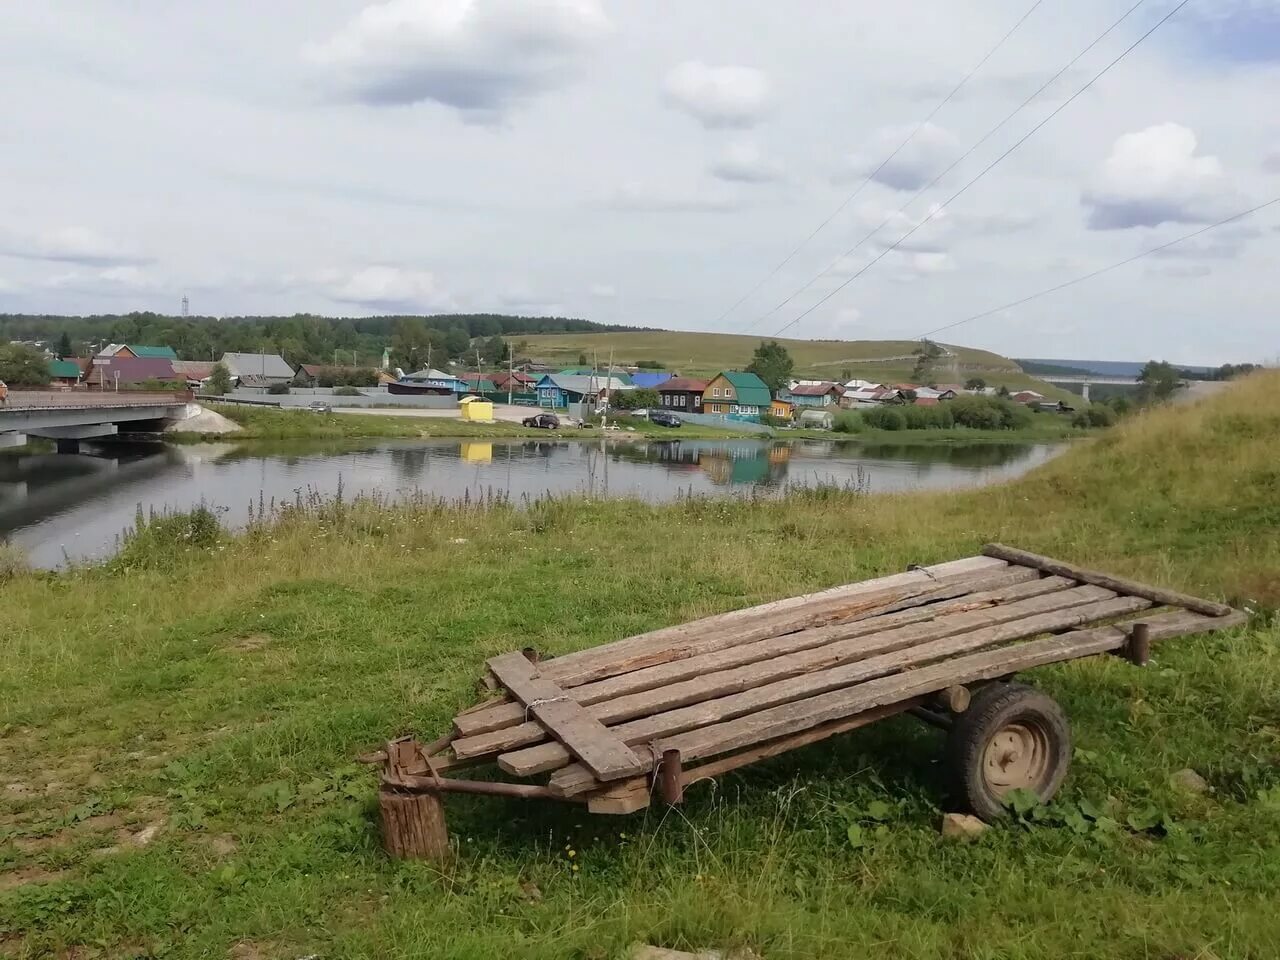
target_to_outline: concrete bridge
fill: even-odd
[[[0,406],[0,448],[25,445],[29,436],[55,440],[59,453],[77,453],[80,441],[116,436],[124,428],[125,432],[158,433],[170,422],[185,418],[190,395],[152,392],[127,393],[105,392],[10,392],[7,404]]]
[[[1081,395],[1083,400],[1090,401],[1090,385],[1114,385],[1137,386],[1141,381],[1136,377],[1098,375],[1082,376],[1033,374],[1036,378],[1055,385],[1082,385]]]

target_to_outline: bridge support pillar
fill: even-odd
[[[0,449],[24,446],[27,442],[27,436],[19,432],[6,432],[0,434]]]
[[[1086,403],[1090,401],[1090,383],[1086,381],[1082,385],[1082,398]]]

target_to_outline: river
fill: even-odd
[[[299,492],[351,496],[371,492],[393,497],[418,491],[446,497],[504,492],[516,499],[560,492],[661,501],[691,494],[758,494],[784,491],[790,485],[840,484],[876,491],[970,487],[1013,477],[1049,459],[1059,448],[1052,444],[1001,444],[875,445],[836,441],[701,440],[596,442],[540,440],[497,441],[375,441],[328,444],[309,443],[164,445],[105,445],[88,455],[40,453],[0,456],[0,536],[23,548],[37,567],[108,557],[139,510],[184,510],[203,503],[220,510],[225,524],[234,527],[246,518],[251,501],[293,501]]]

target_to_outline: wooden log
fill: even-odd
[[[1074,581],[1058,577],[1041,577],[1033,570],[1019,568],[968,582],[982,590],[923,606],[907,608],[834,627],[810,629],[743,643],[729,648],[634,671],[566,690],[566,696],[589,705],[724,669],[735,667],[824,644],[831,640],[858,637],[913,623],[933,620],[945,614],[974,610],[1058,591],[1075,585]],[[455,718],[455,731],[464,739],[517,725],[525,720],[523,706],[507,703]],[[940,588],[948,592],[961,589],[964,584]],[[463,744],[463,752],[470,752],[470,744]]]
[[[913,588],[940,586],[951,580],[991,573],[1007,565],[1004,561],[983,557],[971,557],[870,580],[728,612],[642,634],[555,658],[545,664],[546,676],[566,688],[646,666],[702,652],[739,642],[736,637],[758,634],[756,639],[775,634],[757,632],[777,629],[770,623],[784,622],[794,613],[802,623],[813,617],[855,615],[861,608],[895,600],[894,591],[909,591]]]
[[[990,543],[981,548],[984,555],[1040,570],[1052,574],[1103,587],[1120,594],[1143,597],[1157,604],[1180,607],[1209,616],[1222,617],[1230,614],[1234,611],[1227,605],[1087,569],[998,543]]]
[[[917,698],[866,711],[858,715],[824,724],[801,733],[779,738],[741,752],[683,770],[682,779],[686,788],[696,783],[716,777],[746,765],[825,740],[834,736],[860,728],[878,720],[905,712],[922,703],[924,698]]]
[[[673,806],[683,802],[683,788],[681,755],[678,749],[669,748],[663,750],[660,764],[659,775],[660,792],[664,802]]]
[[[1145,622],[1138,622],[1133,625],[1126,648],[1130,661],[1136,666],[1144,667],[1149,664],[1150,654],[1150,628]]]
[[[562,743],[603,782],[635,775],[645,768],[639,757],[597,720],[586,713],[581,705],[565,697],[563,690],[554,683],[539,675],[539,667],[519,653],[511,653],[489,659],[488,666],[494,675],[526,708],[549,733]]]
[[[383,785],[379,791],[379,805],[381,817],[383,842],[386,851],[392,858],[441,861],[447,859],[450,854],[447,829],[442,802],[438,794],[426,791],[408,791],[389,785]]]
[[[955,684],[940,692],[936,698],[943,708],[953,714],[961,713],[968,709],[971,702],[971,694],[969,688],[961,684]]]
[[[984,651],[870,681],[852,689],[834,691],[809,700],[790,703],[729,722],[688,732],[667,742],[691,759],[711,756],[750,745],[762,739],[783,736],[876,707],[928,694],[954,682],[973,683],[1050,664],[1106,652],[1128,643],[1129,630],[1123,625],[1110,625],[1027,642],[1004,648]],[[1233,618],[1210,618],[1183,611],[1150,618],[1150,635],[1159,639],[1223,625],[1206,621],[1225,621]]]
[[[1077,626],[1143,609],[1150,604],[1141,598],[1124,597],[1072,609],[1051,612],[918,645],[821,671],[767,684],[732,695],[637,719],[613,728],[613,733],[629,743],[640,743],[715,724],[764,709],[854,685],[988,647],[1036,635],[1073,623]],[[569,754],[556,744],[548,743],[499,756],[499,767],[516,775],[551,770],[569,762]],[[574,763],[573,783],[583,788],[582,773],[590,781],[589,771]],[[565,781],[558,773],[548,785],[560,791]]]
[[[933,620],[863,636],[836,640],[849,627],[828,627],[761,642],[768,653],[741,667],[714,670],[718,660],[708,659],[698,676],[658,688],[624,696],[586,708],[588,714],[606,725],[668,710],[750,688],[940,638],[1047,612],[1094,603],[1115,595],[1099,587],[1083,586],[996,606],[941,616]],[[538,724],[527,723],[470,738],[460,738],[452,744],[455,755],[465,759],[545,741],[546,733]]]
[[[650,802],[650,789],[647,777],[641,776],[615,783],[604,790],[590,795],[587,799],[588,811],[592,813],[618,815],[628,814],[647,807]]]

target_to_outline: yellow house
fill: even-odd
[[[771,400],[769,414],[773,417],[778,419],[790,421],[793,418],[795,409],[794,404],[789,401],[775,398]]]
[[[461,419],[468,421],[477,421],[492,422],[494,418],[493,401],[479,397],[469,396],[460,400]]]

